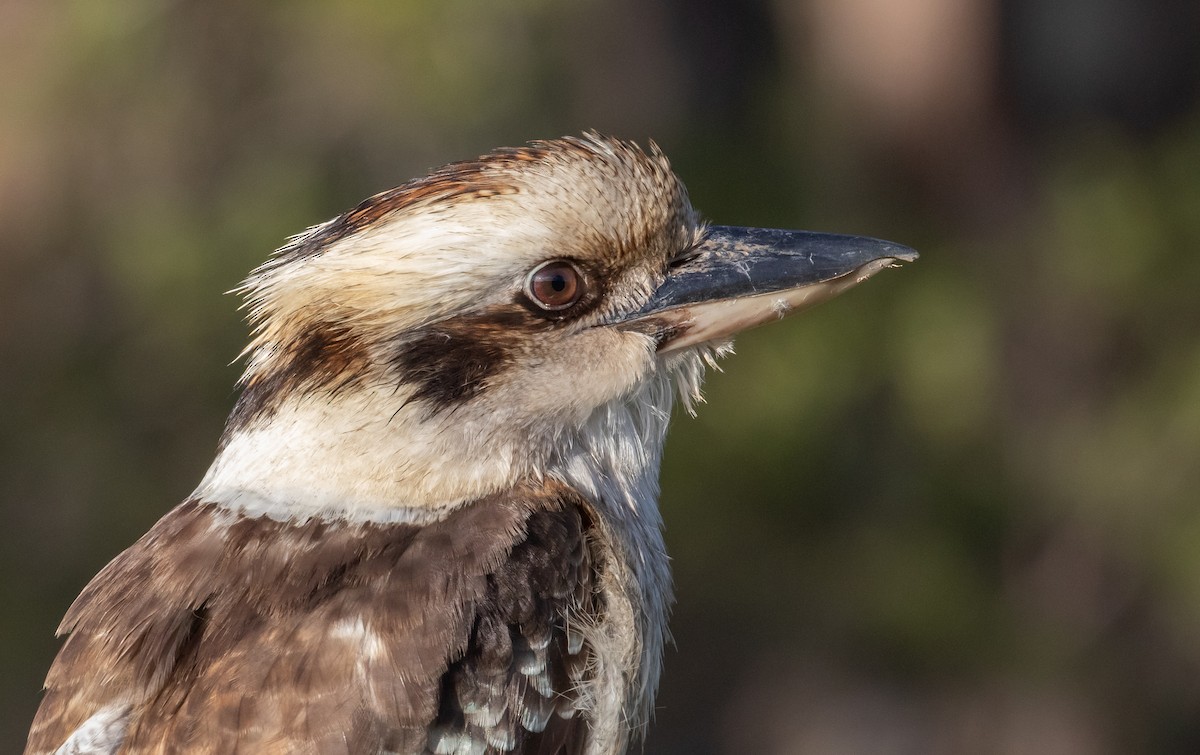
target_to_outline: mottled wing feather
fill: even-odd
[[[416,753],[573,753],[582,751],[588,731],[576,694],[588,668],[588,648],[576,641],[569,624],[594,622],[599,614],[589,524],[581,500],[557,486],[479,501],[427,526],[309,522],[291,524],[236,516],[207,505],[188,503],[174,511],[94,579],[63,623],[71,633],[47,680],[47,693],[30,734],[27,753],[53,752],[94,713],[114,704],[133,705],[121,753],[209,752]]]
[[[586,725],[577,708],[577,694],[587,663],[581,648],[570,648],[568,625],[573,620],[590,621],[595,612],[593,565],[586,537],[586,522],[578,509],[537,512],[529,517],[525,539],[515,547],[503,568],[488,576],[487,593],[478,610],[466,654],[452,665],[444,680],[441,710],[432,745],[444,740],[443,751],[455,751],[449,746],[467,741],[495,752],[566,753],[579,752],[585,740]]]

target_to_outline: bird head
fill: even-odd
[[[447,509],[538,476],[629,476],[652,488],[674,388],[690,401],[697,397],[704,364],[723,351],[731,334],[827,299],[889,265],[916,258],[911,249],[872,239],[799,232],[711,226],[702,221],[660,150],[590,134],[494,151],[472,162],[455,163],[365,201],[356,208],[293,238],[243,284],[253,330],[239,402],[228,423],[217,458],[196,495],[254,512],[283,516],[331,515],[412,521],[437,518]]]

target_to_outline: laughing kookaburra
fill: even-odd
[[[590,134],[507,149],[446,167],[384,193],[292,239],[242,285],[254,328],[240,394],[210,468],[195,492],[97,575],[70,608],[58,631],[66,635],[28,739],[28,753],[621,753],[645,726],[658,681],[672,590],[657,501],[660,459],[674,393],[689,405],[697,398],[705,364],[726,350],[730,334],[820,302],[915,254],[903,246],[860,237],[706,225],[691,206],[684,188],[659,150]]]

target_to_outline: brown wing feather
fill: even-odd
[[[568,621],[592,621],[598,613],[589,525],[579,498],[557,486],[488,499],[463,507],[442,522],[425,526],[308,522],[292,524],[242,517],[194,502],[179,507],[97,576],[69,611],[62,630],[71,632],[47,679],[47,693],[31,731],[27,753],[51,752],[90,716],[116,701],[133,705],[122,752],[433,752],[455,743],[475,745],[474,752],[569,753],[581,751],[588,729],[575,697],[587,665],[587,648],[568,640]]]
[[[587,656],[578,649],[571,653],[567,621],[594,616],[594,587],[586,521],[579,508],[536,512],[528,518],[525,538],[517,544],[501,569],[488,576],[488,590],[477,611],[468,649],[443,678],[443,696],[434,735],[456,741],[465,738],[498,752],[567,753],[581,751],[587,727],[577,708],[576,692],[583,679]]]

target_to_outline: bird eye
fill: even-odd
[[[556,260],[544,263],[533,270],[526,279],[525,289],[527,296],[539,307],[548,311],[557,311],[565,309],[576,303],[585,291],[583,277],[574,265],[567,261]]]

